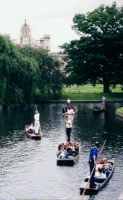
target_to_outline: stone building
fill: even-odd
[[[28,26],[25,19],[25,22],[20,31],[20,45],[24,46],[27,45],[31,45],[31,30],[29,26],[29,24]]]
[[[56,52],[54,53],[55,52],[50,52],[50,35],[47,34],[47,36],[45,33],[44,37],[37,40],[32,39],[31,36],[31,29],[29,25],[27,23],[25,19],[25,23],[22,26],[20,30],[20,45],[23,46],[27,45],[37,48],[42,48],[47,49],[49,54],[55,59],[59,61],[60,63],[60,69],[63,74],[64,72],[64,68],[66,64],[63,58],[64,58],[65,55],[64,54],[60,54]],[[17,45],[17,40],[15,39],[10,39],[10,34],[0,34],[6,37],[11,40],[13,44]]]
[[[44,37],[39,39],[40,40],[34,40],[32,47],[33,46],[37,48],[39,48],[40,47],[48,50],[49,53],[50,51],[50,35],[44,35]]]
[[[20,31],[20,45],[25,46],[25,45],[29,45],[33,47],[38,48],[40,47],[48,50],[49,53],[50,51],[50,35],[44,35],[44,37],[39,39],[40,40],[37,40],[31,39],[31,29],[29,25],[28,26],[25,19],[25,22]]]

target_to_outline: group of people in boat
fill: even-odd
[[[38,111],[36,109],[34,117],[34,126],[32,122],[29,128],[29,133],[31,134],[35,133],[37,136],[39,134],[39,130],[40,126],[39,117],[40,116]]]
[[[107,178],[110,173],[110,169],[112,168],[112,165],[111,164],[107,162],[107,158],[104,158],[100,160],[98,158],[96,162],[95,173],[95,177],[98,178],[104,178],[105,180],[106,176]]]
[[[77,112],[77,108],[74,106],[67,105],[67,107],[64,107],[62,110],[63,115],[64,114],[69,114],[67,115],[72,114],[78,113]]]
[[[66,158],[73,158],[77,155],[79,154],[79,144],[76,142],[72,143],[68,142],[65,144],[63,143],[58,146],[57,158],[63,159]]]
[[[68,115],[77,113],[77,108],[75,106],[71,106],[69,97],[67,100],[67,106],[62,109],[62,114],[68,114]]]

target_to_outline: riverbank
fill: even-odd
[[[119,108],[116,110],[116,115],[117,115],[123,118],[123,107]]]
[[[90,103],[97,102],[98,103],[102,102],[102,100],[71,100],[71,103],[85,103],[83,102]],[[68,101],[66,100],[47,100],[43,103],[65,103]],[[112,100],[106,100],[106,102],[123,102],[123,99],[119,99],[115,100],[116,99]]]
[[[106,101],[114,100],[113,101],[119,100],[123,100],[123,93],[73,93],[75,92],[71,93],[72,92],[64,93],[62,91],[62,94],[60,98],[60,100],[65,100],[69,98],[71,99],[69,100],[73,100],[84,101],[82,100],[88,101],[86,100],[91,101],[95,101],[100,100],[100,101],[102,100],[102,96],[105,96]]]
[[[123,100],[123,91],[121,85],[117,85],[115,89],[114,90],[111,86],[110,89],[110,93],[104,93],[103,90],[103,85],[101,84],[97,84],[95,87],[90,84],[86,84],[88,85],[81,86],[73,85],[69,87],[68,88],[65,84],[63,87],[62,92],[60,99],[61,100],[67,100],[65,99],[70,98],[70,100],[80,100],[78,101],[89,100],[91,101],[96,100],[102,100],[102,96],[105,96],[106,100]]]

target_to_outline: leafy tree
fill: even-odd
[[[107,93],[109,92],[109,88],[111,84],[117,85],[118,83],[123,84],[122,78],[123,76],[123,7],[117,8],[115,1],[112,6],[108,6],[102,5],[100,6],[92,12],[88,12],[87,14],[76,14],[73,19],[74,24],[72,28],[80,35],[80,40],[74,40],[67,44],[67,43],[61,46],[67,56],[65,58],[67,63],[66,67],[66,71],[68,74],[68,84],[74,84],[74,83],[79,85],[83,84],[87,84],[89,82],[96,86],[97,81],[103,81],[104,88],[104,92]]]
[[[48,55],[47,50],[46,50],[39,48],[38,49],[27,46],[25,47],[19,47],[19,51],[25,56],[35,59],[35,60],[38,64],[40,71],[40,76],[38,79],[37,85],[37,89],[34,91],[37,91],[36,98],[38,97],[39,101],[44,100],[46,100],[46,98],[50,98],[57,94],[61,95],[62,81],[62,76],[59,69],[60,68],[60,64],[59,62],[54,60],[52,56]]]
[[[48,55],[48,51],[40,48],[38,49],[27,46],[23,47],[13,45],[10,40],[0,35],[0,92],[0,104],[7,106],[12,104],[29,103],[39,103],[47,98],[51,98],[55,95],[60,94],[62,86],[62,77],[59,69],[60,63],[54,60],[52,56]]]

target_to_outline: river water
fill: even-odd
[[[72,199],[77,200],[81,199],[79,187],[89,169],[88,162],[89,152],[95,141],[99,141],[102,147],[104,141],[106,140],[106,144],[102,156],[115,161],[115,171],[110,181],[98,194],[91,197],[86,194],[83,199],[104,200],[116,200],[122,191],[123,189],[123,140],[123,120],[121,120],[115,116],[115,109],[123,106],[123,102],[118,103],[110,102],[106,102],[106,112],[94,115],[93,113],[93,109],[97,103],[73,103],[78,109],[78,113],[72,118],[73,126],[72,130],[71,141],[77,141],[80,145],[80,154],[78,162],[72,167],[56,166],[56,154],[58,145],[63,142],[66,142],[65,129],[65,120],[61,113],[62,108],[67,104],[57,103],[36,105],[40,115],[40,120],[43,136],[41,141],[37,141],[26,138],[24,130],[24,127],[32,122],[34,117],[34,113],[36,106],[26,106],[15,108],[8,108],[10,109],[0,111],[0,200],[5,199],[5,200],[26,199],[60,199],[65,200]],[[100,107],[101,103],[98,104]]]

